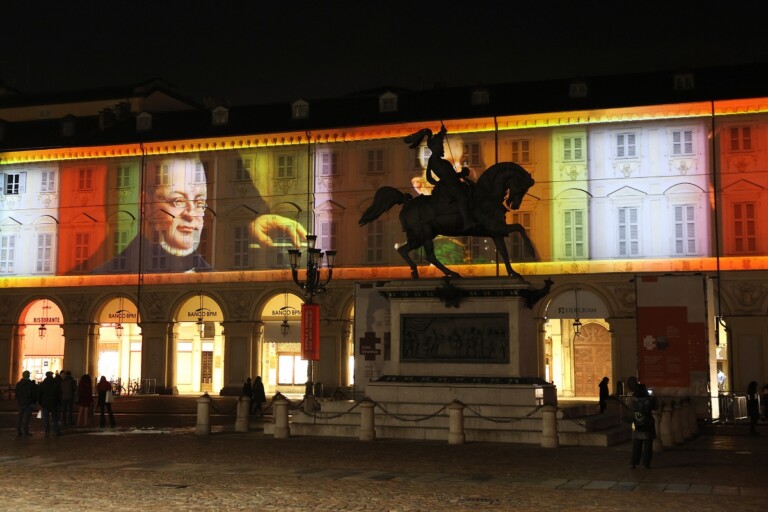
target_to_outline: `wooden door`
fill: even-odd
[[[575,396],[580,397],[597,397],[599,393],[598,385],[604,376],[610,377],[612,367],[610,333],[604,326],[596,323],[584,323],[579,336],[574,338],[574,364]]]

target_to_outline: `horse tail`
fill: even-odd
[[[426,136],[430,140],[433,134],[430,129],[422,129],[418,131],[403,138],[404,142],[408,143],[410,148],[417,148],[421,143]]]
[[[359,221],[359,226],[363,226],[377,219],[395,205],[402,204],[411,199],[412,195],[400,191],[393,187],[386,186],[378,188],[374,196],[373,202],[369,208],[364,212]]]

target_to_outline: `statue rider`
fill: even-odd
[[[410,147],[414,148],[418,146],[425,135],[428,137],[427,146],[432,152],[427,162],[426,175],[427,181],[435,186],[435,197],[440,200],[445,199],[455,202],[463,223],[462,232],[470,229],[476,225],[469,209],[469,200],[466,187],[462,180],[462,173],[457,173],[452,163],[443,158],[444,154],[444,142],[447,131],[444,124],[438,133],[433,135],[430,129],[424,129],[405,138],[405,142],[411,143]]]

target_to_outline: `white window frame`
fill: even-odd
[[[562,139],[562,158],[564,162],[580,162],[584,161],[584,136],[580,135],[575,135],[573,136],[564,136]]]
[[[744,201],[732,203],[733,223],[733,232],[734,254],[756,254],[758,251],[757,232],[758,234],[757,218],[758,206],[756,202],[752,201]]]
[[[296,156],[292,154],[283,154],[277,156],[276,175],[276,179],[292,179],[296,178]]]
[[[15,265],[16,245],[17,237],[15,233],[0,233],[0,274],[4,275],[15,274],[16,270]]]
[[[562,213],[563,223],[563,253],[565,258],[570,259],[586,259],[586,242],[585,238],[587,214],[583,208],[564,209]]]
[[[384,263],[384,224],[382,219],[378,219],[366,225],[365,243],[366,241],[366,263]]]
[[[233,225],[233,243],[232,247],[233,253],[233,268],[248,268],[252,266],[251,241],[249,226],[246,224]]]
[[[78,180],[77,191],[93,191],[93,169],[89,167],[83,167],[78,169]]]
[[[754,139],[753,141],[754,134],[751,126],[747,125],[740,126],[732,126],[728,128],[728,136],[730,152],[749,152],[754,150]]]
[[[617,210],[617,252],[619,257],[632,258],[640,256],[640,208],[636,207],[619,207]]]
[[[44,170],[41,172],[40,193],[52,193],[56,192],[56,171],[52,170]]]
[[[367,174],[379,174],[385,172],[385,150],[381,148],[373,148],[367,150]]]
[[[118,165],[116,168],[116,188],[121,189],[130,188],[131,184],[131,166],[127,165]]]
[[[112,240],[113,250],[115,255],[112,264],[111,271],[128,271],[128,255],[124,252],[129,243],[130,232],[127,230],[121,230],[119,229],[114,231]]]
[[[338,243],[339,231],[339,223],[332,220],[324,220],[319,222],[319,247],[324,251],[331,250],[335,250],[339,247]]]
[[[517,139],[511,141],[512,157],[512,161],[521,164],[529,164],[531,161],[531,153],[532,141],[529,139]]]
[[[319,160],[320,177],[334,177],[339,175],[339,162],[340,156],[338,152],[329,150],[324,150],[319,152],[318,158]]]
[[[683,205],[673,205],[674,237],[674,249],[673,254],[677,256],[697,255],[696,232],[696,206],[692,204],[687,204]]]
[[[694,143],[693,130],[689,129],[677,129],[671,131],[671,140],[672,148],[671,152],[672,156],[690,156],[694,154]]]
[[[616,133],[614,138],[615,144],[615,157],[618,159],[633,158],[637,158],[638,152],[638,133],[634,131],[628,131]]]
[[[166,187],[171,185],[170,180],[170,164],[156,164],[155,169],[155,181],[154,185],[158,187]]]
[[[462,145],[462,159],[461,157],[462,166],[469,167],[482,167],[482,154],[480,142],[467,142]]]
[[[234,160],[234,181],[251,181],[252,179],[251,169],[252,169],[252,158],[238,158]],[[199,181],[200,184],[203,181]]]
[[[54,243],[54,233],[38,233],[37,240],[36,273],[52,273],[54,270],[53,262],[54,253],[53,249]]]
[[[88,231],[75,231],[73,238],[74,266],[75,270],[80,272],[88,270],[86,266],[91,254],[91,233]]]
[[[7,172],[2,174],[4,179],[2,186],[3,195],[17,195],[24,194],[26,190],[26,172]]]

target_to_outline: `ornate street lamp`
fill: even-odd
[[[289,332],[290,326],[287,319],[285,317],[280,326],[280,330],[283,337],[287,336]]]
[[[205,330],[203,319],[203,296],[201,292],[199,295],[199,302],[198,317],[196,323],[197,330],[200,337],[202,338]]]
[[[574,288],[575,304],[576,314],[576,318],[573,323],[574,336],[577,337],[580,335],[580,331],[583,324],[580,321],[579,317],[578,296],[578,288]]]
[[[335,262],[336,250],[328,250],[324,253],[319,249],[315,247],[317,235],[307,235],[307,261],[305,281],[299,281],[299,267],[301,263],[301,251],[297,249],[289,249],[288,251],[293,281],[304,291],[305,299],[305,303],[312,304],[314,295],[324,293],[327,285],[331,280]],[[321,276],[323,265],[323,258],[326,258],[326,278],[324,281]]]
[[[118,341],[121,341],[124,330],[121,320],[123,313],[123,297],[120,297],[119,304],[119,310],[118,321],[115,327],[115,331]]]

